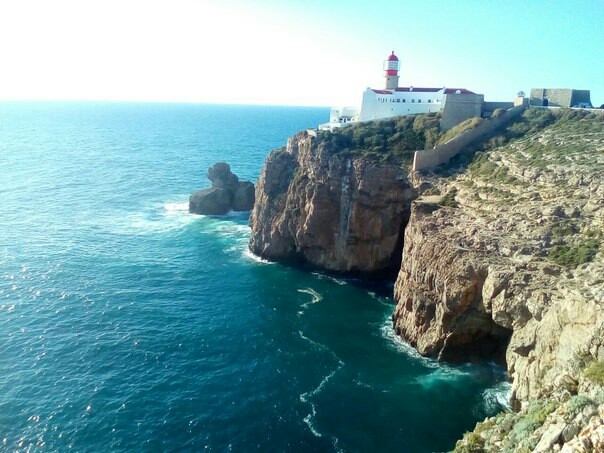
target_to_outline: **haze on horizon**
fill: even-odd
[[[473,0],[404,2],[378,0],[357,2],[305,0],[277,1],[213,0],[131,1],[22,0],[0,4],[0,37],[1,43],[0,100],[117,100],[296,105],[358,105],[364,88],[383,86],[382,61],[393,49],[401,60],[401,85],[463,87],[485,95],[485,100],[511,100],[517,91],[528,91],[534,87],[590,89],[594,106],[604,103],[604,2],[600,0],[579,0],[572,2],[531,1],[483,2]]]

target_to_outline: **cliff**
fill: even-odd
[[[587,370],[600,367],[604,360],[604,260],[600,245],[604,239],[604,124],[602,115],[563,110],[558,112],[530,109],[515,119],[473,155],[464,153],[433,174],[409,173],[410,157],[416,149],[428,149],[444,138],[434,129],[434,118],[417,116],[348,127],[336,133],[300,133],[268,157],[255,193],[257,202],[251,217],[251,250],[263,257],[284,261],[301,261],[329,271],[373,273],[388,270],[400,263],[394,294],[397,305],[393,315],[394,330],[422,353],[442,360],[465,361],[477,358],[501,360],[507,367],[512,384],[512,404],[519,412],[488,420],[458,444],[457,451],[528,451],[560,448],[564,444],[596,445],[604,427],[601,405],[604,401],[604,378],[590,378]]]
[[[572,441],[589,426],[584,444],[604,446],[604,426],[602,419],[604,396],[601,385],[586,377],[585,370],[604,361],[604,261],[600,246],[604,236],[604,121],[604,117],[569,111],[557,113],[530,111],[506,133],[515,139],[504,145],[474,156],[471,162],[438,174],[416,177],[416,184],[430,187],[431,196],[423,195],[414,203],[408,227],[405,232],[402,264],[395,286],[396,309],[393,315],[394,329],[423,354],[450,360],[466,360],[473,356],[496,357],[503,352],[512,384],[512,404],[522,412],[489,420],[457,447],[459,451],[471,451],[472,440],[487,451],[550,451]],[[499,136],[491,144],[507,139]]]
[[[300,133],[291,138],[285,148],[276,150],[269,154],[257,185],[255,206],[250,219],[251,229],[250,249],[262,257],[278,261],[303,262],[328,271],[364,274],[388,273],[397,268],[400,262],[403,230],[409,216],[411,201],[417,196],[407,177],[408,169],[414,147],[423,145],[425,138],[423,131],[413,129],[414,121],[407,118],[404,122],[389,121],[351,127],[344,133]],[[401,145],[397,153],[390,154],[387,160],[381,152],[387,138],[398,134]],[[416,140],[420,145],[414,144],[404,147],[402,136]],[[432,116],[430,126],[438,123],[438,117]]]

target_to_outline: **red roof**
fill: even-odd
[[[387,60],[390,61],[399,61],[398,57],[394,54],[394,51],[392,51],[392,54],[388,56]]]
[[[410,87],[400,87],[396,88],[396,92],[419,92],[423,93],[438,92],[444,89],[442,88]],[[455,94],[459,90],[461,94],[476,94],[471,91],[464,88],[445,88],[444,94]],[[378,94],[392,94],[392,91],[384,90],[379,90],[373,89],[374,92]]]
[[[431,88],[411,87],[399,87],[395,89],[397,90],[395,91],[404,92],[412,92],[410,91],[417,92],[437,92],[443,89],[441,88]]]

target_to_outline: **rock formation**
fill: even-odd
[[[488,150],[463,163],[464,156],[434,174],[409,173],[401,163],[356,150],[340,135],[300,133],[290,139],[286,147],[272,152],[267,158],[257,189],[257,203],[252,213],[250,248],[256,254],[274,260],[299,260],[329,271],[372,273],[389,269],[402,258],[394,292],[397,305],[393,314],[394,330],[423,354],[445,360],[464,361],[477,357],[504,360],[512,383],[512,404],[518,412],[487,420],[459,442],[457,451],[568,451],[575,443],[579,451],[598,451],[604,438],[602,408],[604,401],[604,207],[604,116],[591,113],[530,109],[487,144]],[[384,143],[386,153],[401,144],[390,139],[362,137],[357,143]],[[390,135],[419,140],[416,129]],[[590,378],[586,371],[595,365],[601,374]],[[346,128],[354,138],[360,129]]]
[[[251,231],[250,248],[254,253],[269,259],[285,261],[303,261],[324,270],[367,274],[390,270],[399,263],[403,227],[407,220],[410,204],[415,194],[406,177],[407,171],[398,163],[384,163],[369,157],[340,154],[328,141],[303,131],[291,138],[285,148],[273,151],[267,158],[257,188],[257,202],[250,218]]]
[[[507,145],[477,155],[468,167],[438,175],[415,175],[414,182],[442,195],[438,197],[420,197],[414,204],[404,238],[403,262],[395,285],[396,308],[393,317],[395,330],[422,353],[443,359],[466,360],[474,355],[492,357],[505,349],[505,360],[512,383],[512,405],[521,413],[489,419],[458,445],[458,451],[484,451],[470,448],[473,441],[488,451],[571,451],[570,445],[593,445],[580,451],[600,451],[604,437],[604,425],[600,414],[604,403],[604,371],[600,384],[585,378],[585,369],[604,360],[604,263],[601,245],[604,235],[604,189],[601,176],[604,172],[604,118],[560,114],[562,118]],[[572,408],[579,402],[586,408],[579,416]]]
[[[217,163],[208,169],[208,178],[212,183],[212,187],[200,190],[191,195],[189,201],[189,212],[197,214],[210,215],[221,215],[225,214],[231,210],[238,211],[247,211],[253,208],[255,197],[255,192],[253,183],[246,181],[239,181],[238,177],[230,171],[230,166],[226,163]]]

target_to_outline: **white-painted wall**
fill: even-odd
[[[444,88],[438,92],[390,91],[386,94],[377,93],[369,88],[364,93],[359,120],[364,121],[400,115],[414,114],[436,112],[440,111],[442,107],[442,101],[444,93]]]

